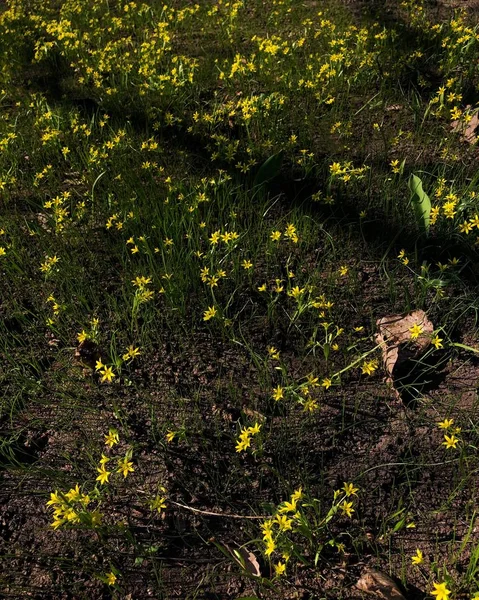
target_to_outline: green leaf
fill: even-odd
[[[326,362],[328,359],[330,354],[331,346],[329,343],[325,343],[323,346],[323,352]]]
[[[281,151],[269,157],[263,164],[259,169],[256,175],[254,182],[254,186],[260,186],[276,177],[280,172],[284,153],[282,149]]]
[[[431,202],[428,196],[423,189],[422,181],[418,176],[411,174],[408,185],[413,195],[411,200],[417,222],[421,230],[428,232],[430,223]]]

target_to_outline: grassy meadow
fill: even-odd
[[[475,130],[479,120],[479,9],[471,2],[323,0],[149,0],[8,0],[0,6],[0,598],[39,599],[212,600],[397,598],[380,590],[365,592],[357,583],[364,571],[390,576],[407,600],[479,599],[478,444],[479,318],[479,153]],[[385,357],[379,319],[409,318],[397,346],[398,360]]]

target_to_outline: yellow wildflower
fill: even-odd
[[[210,307],[204,312],[203,319],[205,321],[207,321],[211,319],[216,316],[217,312],[216,308],[213,306],[214,307]]]
[[[423,563],[424,561],[423,554],[421,550],[420,549],[416,549],[416,554],[411,557],[411,561],[413,565],[419,565]]]

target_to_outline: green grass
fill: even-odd
[[[380,569],[400,581],[410,598],[425,598],[443,583],[455,598],[473,598],[479,587],[476,521],[478,336],[477,265],[479,197],[476,144],[466,143],[450,124],[458,120],[464,129],[477,115],[479,39],[476,13],[453,13],[413,0],[381,7],[281,0],[189,3],[19,2],[8,4],[0,15],[0,556],[5,567],[0,578],[0,594],[7,597],[92,598],[140,596],[198,598],[352,598],[362,594],[354,587],[364,567]],[[398,395],[388,382],[375,336],[379,317],[425,310],[438,343],[417,354],[412,339],[405,344],[410,359],[395,373]],[[412,564],[419,549],[424,562]]]

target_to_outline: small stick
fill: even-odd
[[[248,519],[252,520],[259,519],[266,519],[266,516],[246,516],[234,514],[216,513],[217,512],[206,511],[194,508],[171,500],[166,500],[171,504],[175,505],[181,508],[197,513],[209,516],[214,516],[219,517],[241,519]]]
[[[181,508],[197,513],[209,516],[223,517],[227,518],[244,519],[256,520],[259,519],[265,519],[269,516],[246,516],[234,514],[216,513],[217,512],[206,511],[194,508],[177,502],[172,500],[166,499],[166,501]],[[146,494],[145,490],[137,489],[137,491],[141,493]]]

